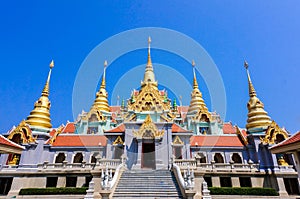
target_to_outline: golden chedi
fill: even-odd
[[[43,128],[50,129],[52,126],[50,116],[50,103],[51,105],[49,98],[49,88],[51,73],[52,69],[54,66],[54,61],[52,60],[49,66],[50,66],[50,70],[49,71],[47,80],[43,90],[40,98],[36,101],[34,105],[34,109],[30,112],[30,114],[27,118],[26,123],[30,125],[31,128]]]
[[[196,76],[195,67],[195,63],[196,62],[192,61],[193,71],[194,76],[193,83],[193,90],[191,94],[191,99],[190,104],[188,110],[188,114],[199,113],[204,113],[208,115],[206,116],[209,116],[208,109],[202,97],[202,94],[200,90],[199,89],[197,80]]]
[[[108,94],[106,90],[106,82],[105,78],[106,74],[107,61],[105,61],[104,64],[104,71],[102,79],[102,82],[99,90],[96,94],[96,97],[94,102],[91,108],[91,110],[100,111],[104,111],[109,112],[110,110],[110,108],[108,102]]]
[[[248,63],[245,61],[244,65],[246,69],[247,73],[248,82],[249,90],[249,96],[250,98],[247,104],[248,112],[248,117],[246,127],[248,131],[253,131],[255,129],[261,129],[259,128],[266,129],[271,123],[271,122],[270,118],[267,113],[264,109],[264,105],[259,99],[256,94],[256,92],[252,83],[249,72],[248,67]]]

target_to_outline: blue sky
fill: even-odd
[[[299,86],[298,79],[300,72],[298,68],[300,64],[299,54],[300,50],[300,4],[297,0],[277,1],[240,1],[236,0],[220,1],[147,1],[54,1],[1,1],[0,6],[0,58],[1,62],[0,85],[0,132],[4,133],[12,127],[28,116],[40,94],[44,85],[48,71],[48,65],[51,59],[55,59],[55,66],[52,74],[50,99],[52,103],[51,108],[51,119],[54,127],[73,119],[72,110],[72,97],[73,87],[77,72],[87,55],[101,42],[114,35],[127,30],[144,27],[159,27],[171,29],[182,33],[190,37],[202,45],[214,61],[220,72],[224,82],[227,99],[227,111],[225,121],[229,121],[242,127],[246,125],[248,93],[246,74],[243,65],[244,58],[248,60],[251,76],[258,95],[272,119],[292,133],[300,129],[300,119]],[[117,59],[107,71],[111,75],[108,79],[108,93],[123,71],[131,69],[131,64],[135,66],[146,62],[146,50],[130,53]],[[176,56],[154,49],[152,55],[153,61],[163,64],[171,63],[163,60],[165,55],[169,59],[177,60]],[[203,77],[199,77],[200,86],[206,102],[210,106],[209,94],[206,87],[202,81]],[[180,62],[173,61],[171,67],[177,68]],[[193,73],[187,72],[187,76]]]

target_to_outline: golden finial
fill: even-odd
[[[248,64],[246,60],[244,62],[244,66],[247,70],[249,66],[248,65]]]
[[[150,50],[151,52],[151,38],[149,35],[148,40],[148,57],[147,66],[152,67],[151,55]]]
[[[256,92],[252,83],[250,76],[249,69],[248,71],[249,66],[247,62],[248,61],[244,61],[244,66],[247,72],[248,84],[249,90],[249,94],[250,98],[252,96],[256,96]]]
[[[194,77],[193,82],[193,87],[194,89],[198,88],[198,85],[196,77],[195,65],[196,65],[194,60],[192,60],[193,73]]]
[[[144,75],[144,81],[142,81],[142,87],[148,83],[157,84],[155,81],[155,77],[152,65],[151,56],[151,51],[150,53],[151,49],[150,46],[151,42],[151,38],[149,36],[148,41],[148,58],[146,67]]]
[[[192,66],[195,67],[195,62],[196,61],[192,60]]]
[[[49,65],[51,69],[54,67],[54,61],[53,59]]]
[[[101,88],[105,88],[106,86],[106,82],[105,80],[106,76],[105,78],[106,74],[106,68],[108,64],[106,59],[104,62],[104,70],[102,79]]]

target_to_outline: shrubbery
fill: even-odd
[[[251,195],[270,196],[278,196],[278,194],[276,190],[272,188],[267,188],[253,187],[255,188],[247,187],[209,187],[210,193],[212,195]]]
[[[74,187],[69,187],[63,188],[65,187],[59,188],[49,187],[51,188],[29,188],[21,189],[19,193],[19,195],[60,195],[71,194],[69,195],[76,194],[85,194],[87,189],[87,187],[76,188]]]

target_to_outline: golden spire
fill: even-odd
[[[107,61],[105,61],[104,64],[104,71],[102,79],[102,82],[99,90],[96,94],[96,98],[93,105],[92,104],[91,110],[94,109],[92,110],[104,111],[109,112],[110,110],[108,102],[108,94],[106,90],[106,80],[105,82],[106,73]]]
[[[250,98],[247,104],[248,112],[248,117],[246,126],[247,130],[253,131],[253,130],[261,128],[265,129],[266,128],[271,124],[271,122],[270,118],[267,113],[264,109],[264,105],[259,99],[256,94],[256,92],[253,85],[251,80],[250,75],[248,68],[249,67],[247,62],[245,60],[244,65],[246,69],[248,81],[249,92],[249,96]]]
[[[151,51],[150,53],[151,49],[150,45],[151,43],[151,39],[149,36],[148,41],[148,58],[146,67],[144,75],[144,81],[142,83],[142,87],[146,85],[148,83],[149,83],[153,84],[157,86],[157,82],[155,81],[155,77],[152,64],[151,57]]]
[[[195,110],[196,112],[196,113],[200,111],[200,112],[205,113],[208,115],[208,110],[204,101],[202,97],[202,94],[200,90],[199,89],[196,76],[195,67],[195,63],[193,59],[192,63],[193,69],[193,77],[194,75],[193,84],[193,90],[191,94],[191,100],[190,105],[188,109],[188,113],[194,113]]]
[[[252,83],[249,72],[248,67],[249,67],[247,61],[244,61],[244,66],[246,69],[248,81],[249,90],[249,94],[250,98],[252,96],[256,96],[256,92]]]
[[[102,81],[100,88],[101,88],[105,89],[106,87],[106,79],[105,78],[106,74],[107,60],[105,60],[104,63],[104,70],[103,74]]]
[[[148,40],[148,55],[147,66],[151,66],[152,67],[151,55],[150,50],[151,38],[149,35]]]
[[[48,97],[49,95],[49,88],[51,73],[52,69],[54,66],[54,61],[52,60],[49,66],[50,68],[48,75],[48,77],[45,85],[40,98],[36,101],[34,105],[34,109],[30,112],[30,114],[27,118],[26,123],[30,125],[31,127],[44,128],[48,129],[52,127],[50,116],[50,102]]]
[[[194,60],[192,61],[193,71],[194,78],[193,83],[193,88],[196,89],[198,88],[198,85],[196,77],[195,66],[195,61]]]

